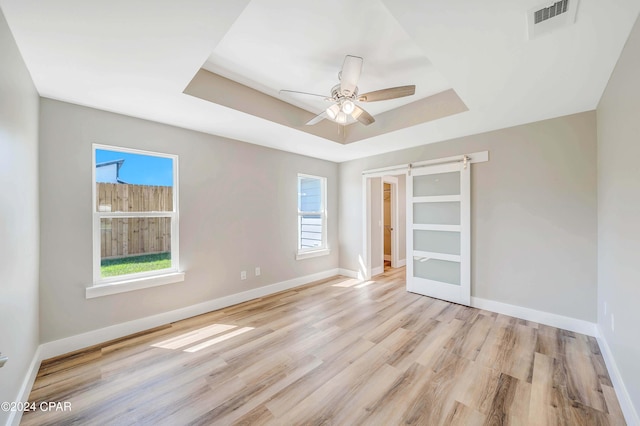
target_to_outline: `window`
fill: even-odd
[[[93,276],[93,286],[87,289],[87,297],[94,297],[184,280],[184,274],[178,273],[178,213],[177,156],[93,144],[93,151]]]
[[[298,246],[297,259],[301,259],[329,254],[327,243],[326,208],[326,178],[301,174],[298,174]]]

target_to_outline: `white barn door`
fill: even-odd
[[[413,168],[407,179],[407,290],[416,293],[465,305],[470,305],[470,164],[465,161]]]

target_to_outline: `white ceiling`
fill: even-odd
[[[0,4],[39,92],[43,96],[335,161],[342,161],[569,114],[595,109],[640,9],[640,0],[580,0],[576,24],[528,42],[525,11],[542,4],[537,0],[458,0],[454,2],[415,0],[353,0],[310,2],[291,0],[114,0],[107,2],[80,0],[0,0]],[[467,112],[345,145],[340,144],[181,93],[205,61],[212,70],[270,94],[282,88],[325,93],[337,82],[337,72],[346,53],[365,57],[361,88],[363,92],[393,85],[418,84],[418,97],[428,96],[430,90],[452,87],[469,108]]]

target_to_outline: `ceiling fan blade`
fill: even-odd
[[[316,94],[312,93],[283,89],[279,91],[279,94],[299,94],[311,96],[320,97],[324,98],[326,100],[332,100],[331,98],[325,95]]]
[[[415,93],[415,85],[407,85],[398,87],[383,89],[363,94],[358,97],[358,100],[362,102],[370,102],[394,99],[414,95]]]
[[[322,113],[318,115],[306,123],[306,125],[314,125],[327,118],[326,112],[322,112]]]
[[[365,125],[369,125],[376,121],[375,120],[368,112],[358,106],[355,106],[355,108],[351,115],[354,119]]]
[[[342,69],[339,75],[340,79],[340,87],[341,93],[345,96],[350,96],[355,92],[362,68],[363,60],[364,58],[350,55],[346,55],[343,64]]]

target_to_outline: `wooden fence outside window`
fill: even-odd
[[[171,217],[138,217],[136,218],[105,218],[101,219],[100,231],[101,235],[101,259],[114,258],[146,254],[171,252]],[[160,212],[173,210],[173,188],[168,186],[156,186],[104,183],[96,183],[96,198],[98,211],[145,212]]]

